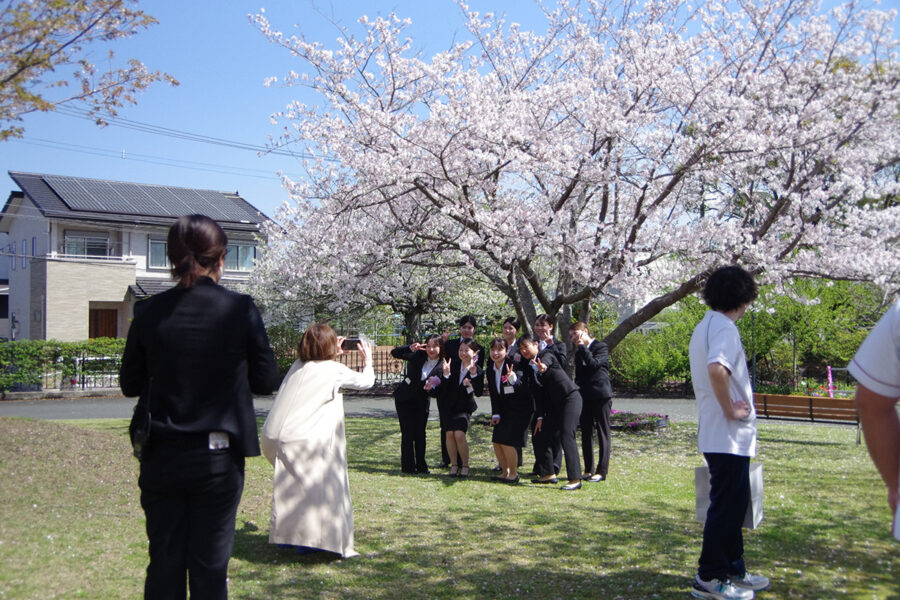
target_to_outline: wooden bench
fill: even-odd
[[[853,398],[832,398],[826,397],[754,393],[754,403],[758,418],[793,420],[800,420],[825,423],[857,425],[857,444],[861,443],[861,431],[859,418]]]

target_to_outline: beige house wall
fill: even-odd
[[[129,285],[136,284],[135,265],[129,262],[48,260],[46,264],[46,286],[45,339],[54,339],[62,341],[79,341],[89,338],[89,308],[116,308],[119,312],[119,338],[127,334],[127,320],[130,312],[126,297]]]

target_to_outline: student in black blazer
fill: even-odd
[[[506,339],[496,336],[489,345],[491,362],[486,373],[486,384],[490,394],[493,432],[492,439],[494,450],[502,473],[491,478],[501,482],[515,484],[519,481],[518,469],[521,448],[534,411],[534,403],[523,374],[522,368],[530,368],[521,361],[517,367],[509,357]]]
[[[554,321],[548,314],[542,314],[537,316],[533,327],[536,340],[538,344],[538,351],[542,352],[546,350],[553,353],[564,372],[568,364],[567,348],[565,344],[553,336]],[[556,474],[560,471],[562,460],[562,454],[560,446],[554,446],[553,451],[553,465]],[[538,453],[534,438],[532,438],[532,445],[536,458]],[[533,431],[537,421],[532,423],[531,430]],[[536,459],[534,473],[537,473],[537,461]],[[536,420],[537,414],[534,415]]]
[[[476,356],[482,350],[474,340],[463,340],[459,345],[459,361],[455,363],[447,356],[443,361],[443,377],[438,390],[438,405],[442,429],[446,432],[445,437],[451,464],[450,476],[468,477],[469,473],[469,449],[466,435],[471,415],[477,407],[475,396],[481,396],[483,392],[483,370],[477,365]]]
[[[425,344],[416,342],[407,346],[399,346],[391,350],[392,357],[407,361],[405,378],[394,390],[395,405],[401,432],[401,472],[427,474],[429,470],[425,460],[426,448],[426,430],[432,396],[436,396],[436,388],[443,371],[443,340],[440,335],[434,334],[426,338]]]
[[[583,407],[580,421],[585,472],[582,479],[594,482],[606,480],[610,455],[610,415],[612,390],[609,377],[609,352],[606,344],[590,337],[587,325],[583,322],[576,322],[570,330],[570,337],[575,349],[574,357],[575,365],[575,382],[579,386],[583,401]],[[598,436],[599,459],[595,467],[593,459],[593,450],[592,439],[595,428]]]
[[[517,346],[517,340],[521,327],[520,321],[515,316],[510,316],[505,319],[502,328],[502,336],[506,342],[508,359],[512,361],[516,369],[521,369],[520,363],[522,359]],[[523,440],[521,445],[516,446],[517,456],[517,466],[521,467],[523,463],[522,458],[522,449],[527,443],[529,426],[523,432]]]
[[[236,513],[244,485],[244,458],[261,454],[252,394],[269,394],[277,387],[279,374],[259,312],[249,296],[235,293],[217,285],[224,263],[228,237],[213,220],[200,214],[179,218],[169,231],[166,248],[177,286],[136,304],[120,370],[120,385],[124,396],[140,396],[135,412],[135,424],[150,411],[150,439],[141,457],[139,482],[149,544],[149,558],[144,591],[145,599],[184,598],[187,580],[192,598],[227,598],[227,568],[233,544]]]
[[[533,479],[533,483],[557,483],[553,462],[553,446],[561,446],[565,459],[568,483],[561,489],[576,490],[581,488],[581,468],[576,441],[576,431],[582,408],[582,401],[578,388],[560,365],[553,353],[547,348],[539,352],[537,342],[529,333],[519,337],[518,346],[523,359],[530,361],[532,372],[528,379],[536,404],[536,423],[533,434],[537,452],[537,479]]]
[[[538,341],[538,348],[540,352],[547,348],[553,353],[564,372],[568,365],[568,357],[566,344],[553,336],[554,321],[548,314],[542,314],[537,316],[534,325],[534,331]]]
[[[451,361],[451,366],[454,370],[458,369],[460,343],[464,340],[470,341],[474,339],[477,323],[475,315],[466,315],[459,318],[458,322],[459,326],[459,338],[448,339],[449,333],[444,332],[444,356]],[[444,468],[449,466],[452,462],[449,457],[446,445],[446,432],[442,427],[441,434],[441,448],[442,460],[440,467]],[[485,358],[482,352],[475,358],[479,368],[483,369],[485,362]]]

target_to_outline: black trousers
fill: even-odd
[[[405,473],[425,473],[429,471],[425,460],[426,446],[426,430],[430,407],[430,398],[426,396],[411,398],[407,401],[402,403],[395,400],[395,407],[398,417],[401,434],[401,470]]]
[[[576,441],[576,432],[582,409],[582,398],[578,392],[572,392],[552,405],[549,413],[544,416],[541,430],[533,441],[536,445],[537,471],[542,478],[555,473],[554,457],[559,455],[561,449],[565,462],[567,478],[572,481],[580,479],[582,474],[581,469],[581,464]]]
[[[144,599],[176,600],[186,598],[186,578],[189,587],[191,600],[227,598],[227,568],[233,547],[236,515],[244,484],[244,457],[235,456],[228,450],[211,451],[195,444],[193,448],[172,447],[159,440],[151,440],[151,446],[141,463],[139,481],[141,492],[141,505],[145,512],[150,562],[147,570]]]
[[[523,441],[523,448],[525,444],[526,446],[528,433],[531,432],[532,440],[532,449],[535,459],[534,466],[532,470],[534,474],[540,474],[539,467],[541,448],[540,443],[534,435],[534,431],[537,420],[537,413],[535,413],[532,418],[530,426]],[[559,473],[561,467],[562,457],[561,446],[557,445],[553,447],[553,473]],[[521,449],[519,452],[519,466],[522,466],[521,453]]]
[[[611,449],[610,442],[611,438],[610,425],[611,398],[583,398],[583,407],[580,422],[580,426],[582,434],[582,448],[585,472],[600,474],[605,478],[607,476]],[[597,434],[599,451],[596,468],[593,457],[593,434],[595,430]]]
[[[699,562],[698,575],[705,581],[715,578],[723,580],[730,576],[742,576],[745,572],[743,553],[742,523],[750,500],[749,457],[717,453],[704,453],[710,472],[710,502],[704,527],[702,548]]]

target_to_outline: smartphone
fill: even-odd
[[[345,351],[353,351],[358,349],[359,344],[360,340],[358,339],[348,338],[343,340],[341,348]]]

